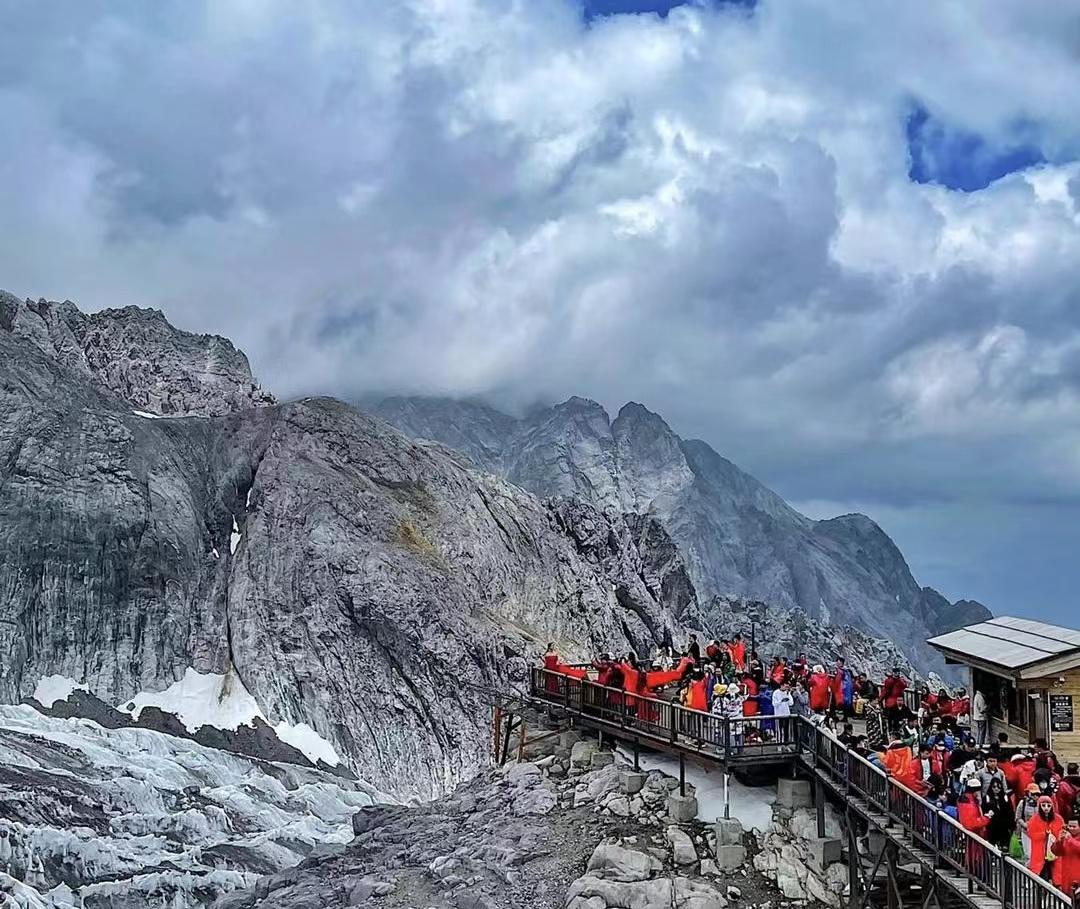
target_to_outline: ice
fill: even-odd
[[[241,534],[236,520],[234,515],[232,526],[232,530],[230,536],[230,552],[235,554],[241,538]]]
[[[33,698],[47,709],[51,709],[57,701],[65,701],[75,690],[88,691],[87,686],[66,677],[58,675],[51,675],[40,679],[35,688]]]
[[[160,692],[141,692],[117,708],[137,718],[144,707],[154,706],[176,715],[190,732],[196,732],[201,725],[209,725],[225,730],[235,730],[241,725],[250,725],[255,717],[262,715],[257,703],[232,670],[225,674],[201,674],[188,667],[182,679]]]
[[[274,727],[275,732],[280,739],[296,748],[314,762],[321,760],[329,766],[336,766],[340,765],[340,759],[332,745],[324,739],[313,729],[305,723],[293,725],[283,722]]]
[[[136,409],[132,411],[133,414],[140,417],[148,419],[160,419],[163,417],[161,415],[148,412]]]
[[[189,908],[207,906],[207,894],[219,895],[252,883],[257,874],[293,867],[314,845],[352,841],[351,819],[356,810],[379,801],[391,801],[372,787],[300,765],[276,764],[217,750],[151,730],[135,728],[106,729],[88,720],[49,718],[25,706],[0,706],[0,766],[18,764],[49,776],[56,784],[40,785],[41,776],[29,780],[10,802],[20,813],[0,817],[0,869],[7,869],[10,879],[0,877],[0,893],[10,891],[12,906],[21,909],[72,909],[82,904]],[[71,822],[72,810],[83,811],[88,826]],[[74,787],[66,802],[61,795],[65,779]]]

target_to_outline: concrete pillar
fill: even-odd
[[[742,845],[744,832],[740,820],[734,819],[718,819],[714,825],[714,830],[716,837],[717,847],[724,846]]]
[[[670,819],[676,823],[685,823],[697,817],[698,811],[697,799],[693,796],[684,796],[676,793],[669,796],[666,803],[667,813]]]
[[[643,788],[648,775],[642,772],[630,771],[624,771],[620,773],[620,791],[625,794],[631,795],[639,793]]]
[[[609,751],[595,751],[592,756],[590,762],[591,767],[595,769],[602,768],[614,764],[615,757],[613,753]]]
[[[810,861],[819,870],[823,872],[831,864],[842,860],[842,841],[838,838],[819,837],[809,841]]]
[[[718,845],[717,850],[716,863],[719,869],[723,871],[732,871],[738,868],[744,864],[746,860],[746,852],[743,845],[740,844],[736,845]]]
[[[778,780],[777,787],[777,803],[781,806],[792,810],[800,808],[810,807],[813,803],[809,781],[783,777]]]

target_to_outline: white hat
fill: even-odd
[[[967,779],[966,786],[968,789],[973,790],[982,789],[982,783],[980,779],[976,776],[972,776]]]
[[[824,667],[820,664],[815,664],[812,670],[813,673],[821,674],[824,673]]]

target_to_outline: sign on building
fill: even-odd
[[[1073,695],[1062,695],[1050,694],[1049,699],[1051,732],[1072,732],[1074,728],[1073,721]]]

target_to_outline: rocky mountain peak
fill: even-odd
[[[224,337],[186,332],[171,325],[161,311],[130,306],[84,314],[72,302],[24,301],[0,291],[0,329],[25,338],[51,358],[90,377],[95,384],[128,402],[135,409],[159,416],[214,416],[275,403],[273,396],[262,390],[254,379],[247,357]]]

